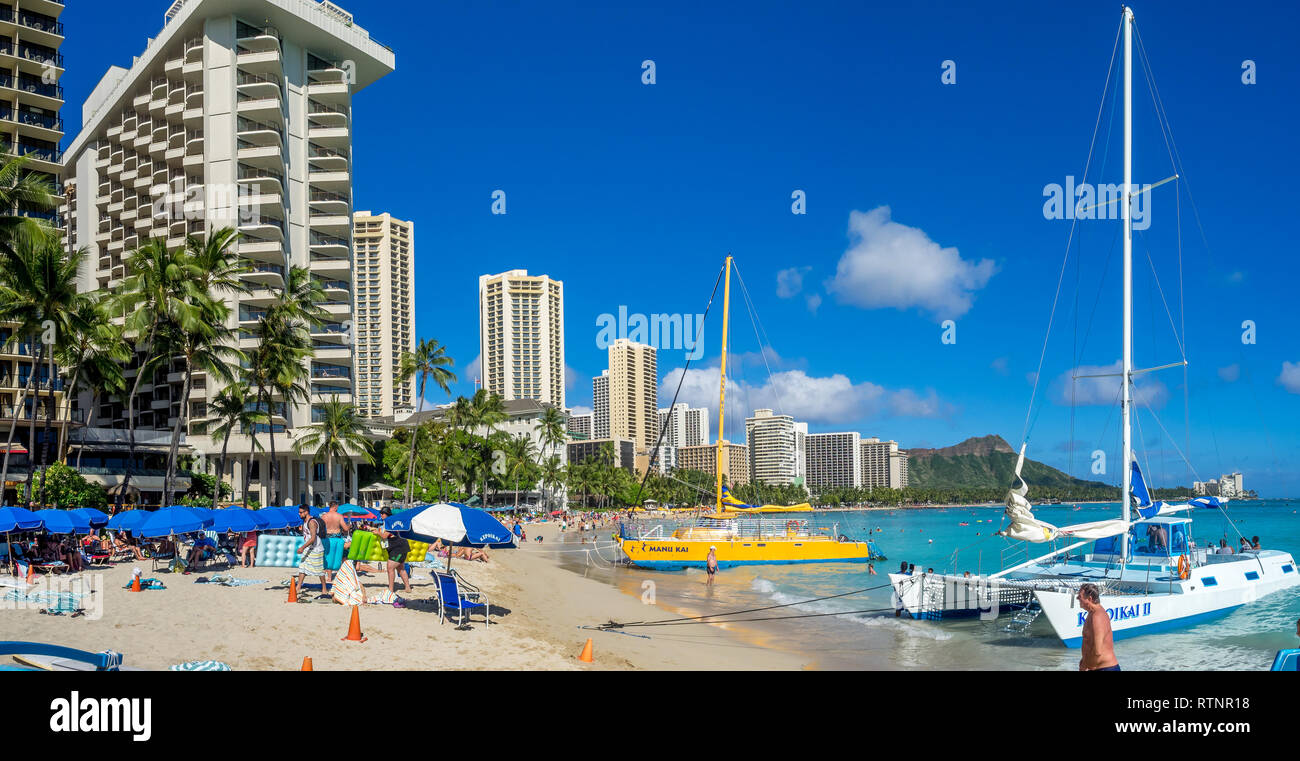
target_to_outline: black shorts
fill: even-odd
[[[403,563],[407,553],[403,552],[394,553],[390,552],[389,555],[389,560],[393,562],[399,563]]]
[[[710,576],[715,574],[717,569],[714,567],[706,567],[706,571]]]

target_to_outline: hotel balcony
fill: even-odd
[[[257,238],[252,236],[241,236],[237,244],[237,249],[240,255],[251,260],[269,263],[280,263],[284,261],[283,243],[279,240]]]
[[[339,104],[346,104],[349,99],[349,90],[348,75],[346,71],[334,64],[325,64],[326,68],[313,69],[309,63],[307,92],[309,96],[323,102]]]
[[[262,215],[256,219],[240,221],[238,227],[239,232],[261,239],[283,239],[285,232],[285,224],[283,220]]]
[[[57,110],[61,108],[64,103],[64,92],[62,86],[56,83],[47,83],[39,76],[28,76],[20,75],[17,79],[8,71],[0,72],[0,88],[17,91],[25,94],[23,102],[46,109]],[[0,51],[4,45],[0,42]]]
[[[236,60],[239,68],[260,73],[278,73],[282,66],[280,34],[272,27],[255,28],[240,22],[237,31]]]

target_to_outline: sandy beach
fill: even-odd
[[[351,609],[329,602],[286,603],[287,591],[276,586],[297,572],[289,568],[230,568],[219,565],[189,574],[150,573],[148,564],[140,564],[145,575],[162,580],[166,590],[135,593],[125,590],[135,563],[127,562],[81,574],[83,582],[95,591],[99,605],[87,604],[88,616],[51,616],[9,602],[0,607],[0,639],[45,642],[91,651],[111,649],[124,654],[124,665],[157,670],[191,660],[218,660],[237,670],[297,670],[309,655],[315,670],[490,670],[661,669],[670,670],[801,669],[809,661],[795,654],[765,648],[717,626],[706,626],[709,636],[685,644],[680,638],[648,638],[580,629],[610,620],[631,621],[671,618],[680,612],[642,604],[639,598],[557,566],[560,554],[593,546],[558,540],[556,524],[527,525],[530,542],[519,549],[493,551],[490,564],[453,561],[453,567],[487,594],[493,608],[492,625],[485,628],[479,615],[472,616],[472,631],[458,631],[450,621],[441,625],[429,600],[435,593],[428,570],[414,568],[412,606],[365,605],[360,612],[364,643],[340,641],[347,634]],[[216,573],[267,582],[237,588],[194,583],[199,577]],[[386,573],[361,576],[369,593],[386,589]],[[577,658],[588,636],[593,639],[595,662],[587,665]]]

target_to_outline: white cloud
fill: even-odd
[[[1300,394],[1300,362],[1295,363],[1284,361],[1281,372],[1276,381],[1283,386],[1289,393]]]
[[[569,408],[570,414],[574,416],[588,414],[592,414],[593,408],[581,405],[574,405]]]
[[[804,274],[812,269],[809,265],[801,267],[792,267],[778,271],[776,277],[777,284],[776,289],[776,295],[783,299],[791,298],[799,293],[802,289]]]
[[[462,382],[466,382],[473,383],[476,378],[481,379],[481,354],[475,357],[458,375],[458,379]]]
[[[849,223],[850,246],[840,259],[835,276],[826,281],[826,287],[840,302],[864,308],[918,308],[931,312],[937,320],[961,317],[971,308],[975,292],[984,287],[997,269],[993,260],[985,259],[975,262],[962,259],[955,247],[942,247],[920,229],[891,221],[889,206],[881,206],[869,212],[851,211]]]
[[[1055,382],[1057,403],[1065,405],[1088,406],[1106,406],[1117,405],[1120,397],[1120,378],[1121,362],[1117,360],[1109,366],[1080,366],[1059,376]],[[1137,404],[1152,408],[1162,408],[1168,398],[1168,389],[1161,381],[1151,378],[1134,382],[1133,399]],[[1085,375],[1105,375],[1105,377],[1072,377]]]
[[[1004,356],[995,359],[990,363],[990,367],[1000,375],[1004,376],[1008,375],[1008,358]]]
[[[565,364],[565,386],[566,390],[577,387],[584,378],[577,370]]]
[[[847,376],[838,373],[823,377],[812,376],[800,368],[776,372],[760,385],[756,386],[729,378],[727,386],[728,409],[742,410],[747,417],[754,409],[769,408],[791,415],[800,421],[848,426],[864,418],[889,416],[939,418],[952,414],[952,406],[941,401],[932,389],[921,394],[909,389],[892,390],[869,382],[853,383]],[[708,408],[716,412],[720,373],[716,366],[686,371],[678,401]],[[672,392],[683,377],[683,369],[675,368],[666,375],[660,385],[661,391]]]
[[[1240,366],[1235,363],[1226,367],[1218,368],[1217,372],[1219,377],[1226,382],[1234,382],[1238,380],[1240,376]]]
[[[809,311],[815,314],[822,303],[822,298],[820,294],[813,293],[806,296],[806,303]]]

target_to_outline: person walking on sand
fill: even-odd
[[[319,517],[325,527],[326,538],[333,537],[341,538],[345,535],[346,523],[344,516],[338,512],[338,502],[332,500],[329,504],[328,510]],[[332,583],[333,577],[332,571],[326,568],[325,572],[327,581]]]
[[[406,558],[410,550],[409,543],[406,538],[387,531],[382,522],[377,529],[377,533],[388,553],[388,560],[385,564],[388,578],[388,592],[395,592],[395,577],[399,576],[403,580],[405,593],[411,593],[411,586],[409,574],[406,569]],[[386,518],[391,515],[391,511],[386,508],[380,512],[382,517]]]
[[[718,562],[716,554],[716,546],[710,546],[706,561],[706,569],[707,577],[706,586],[712,586],[714,582],[715,576],[718,569]]]
[[[298,566],[297,585],[300,590],[307,576],[318,576],[322,581],[321,597],[328,596],[328,583],[326,579],[324,563],[324,543],[325,527],[321,517],[311,516],[308,505],[304,503],[299,505],[299,515],[302,522],[302,530],[304,541],[297,553],[302,556]]]
[[[1088,613],[1083,625],[1081,652],[1082,656],[1079,663],[1079,671],[1121,671],[1114,651],[1113,634],[1108,613],[1101,605],[1098,586],[1091,583],[1085,583],[1079,588],[1078,599],[1081,606]]]

